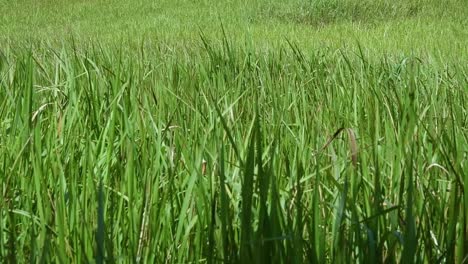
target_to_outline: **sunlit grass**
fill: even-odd
[[[434,1],[341,0],[233,1],[136,1],[0,0],[0,119],[0,262],[15,263],[191,263],[195,262],[222,263],[461,263],[468,261],[468,206],[466,165],[468,144],[467,106],[468,76],[468,2],[462,0]]]
[[[16,46],[18,42],[43,42],[50,43],[58,48],[72,37],[79,43],[97,42],[111,45],[118,43],[124,46],[137,46],[142,42],[164,43],[172,47],[192,47],[198,45],[200,28],[208,37],[218,37],[221,33],[220,25],[222,22],[231,39],[248,42],[262,49],[277,49],[286,39],[296,42],[306,54],[312,50],[328,47],[333,50],[353,48],[358,42],[370,52],[379,56],[383,54],[415,55],[419,57],[423,55],[453,59],[468,59],[468,2],[464,0],[450,0],[446,1],[430,0],[409,1],[405,0],[314,0],[308,1],[298,0],[218,1],[196,0],[162,0],[158,1],[142,0],[127,1],[121,0],[95,0],[81,1],[59,0],[28,0],[14,1],[0,0],[0,9],[4,15],[0,17],[0,47],[9,42]]]
[[[167,46],[141,46],[133,51],[115,46],[90,45],[86,48],[66,45],[59,49],[40,45],[27,48],[5,47],[0,58],[0,168],[2,195],[0,202],[0,258],[12,262],[135,262],[153,263],[220,262],[262,263],[333,262],[461,262],[468,254],[466,242],[468,203],[466,195],[467,106],[468,68],[466,64],[439,61],[409,56],[366,57],[366,48],[355,47],[356,51],[319,49],[305,53],[293,43],[285,43],[276,50],[263,51],[222,38],[219,42],[203,36],[197,52],[192,49],[173,51]]]

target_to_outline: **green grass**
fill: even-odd
[[[462,263],[468,259],[468,207],[466,162],[468,151],[467,99],[468,82],[466,1],[448,1],[442,5],[435,1],[259,1],[255,3],[192,1],[162,2],[136,1],[32,1],[0,2],[0,9],[9,15],[0,17],[0,240],[0,259],[10,263],[32,262],[73,263],[204,263],[345,263]]]
[[[0,9],[4,15],[0,17],[0,43],[35,40],[60,44],[72,37],[81,42],[120,43],[137,45],[143,40],[175,46],[190,47],[199,43],[199,29],[212,38],[220,35],[220,22],[222,22],[231,39],[246,40],[258,47],[275,49],[282,45],[286,38],[299,44],[306,53],[311,49],[327,47],[332,49],[353,47],[357,41],[370,51],[379,55],[390,53],[402,55],[413,53],[419,56],[430,54],[452,59],[468,59],[468,2],[464,0],[450,0],[446,1],[430,0],[363,0],[315,0],[311,1],[295,0],[278,1],[274,0],[245,1],[167,0],[156,1],[144,0],[125,1],[121,0],[101,0],[81,1],[59,0],[28,0],[12,1],[0,0]]]

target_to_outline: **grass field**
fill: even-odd
[[[8,263],[309,263],[468,263],[468,175],[466,171],[468,151],[468,2],[463,0],[361,1],[354,0],[308,1],[192,1],[28,0],[12,1],[0,0],[0,40],[0,261]]]

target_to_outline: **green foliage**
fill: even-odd
[[[463,0],[438,1],[434,0],[327,0],[191,1],[187,0],[137,1],[0,0],[0,51],[0,259],[10,263],[122,263],[190,263],[195,262],[224,263],[462,263],[468,259],[467,133],[468,47],[468,2]]]
[[[81,1],[59,0],[22,0],[16,1],[0,0],[0,9],[4,15],[0,16],[0,48],[11,42],[14,47],[18,43],[31,41],[42,42],[53,45],[58,49],[71,38],[80,43],[98,42],[110,45],[137,47],[142,41],[151,42],[157,45],[164,43],[173,48],[199,48],[199,30],[202,29],[208,37],[215,38],[221,34],[220,20],[229,33],[229,37],[240,42],[244,40],[264,49],[275,49],[287,39],[295,41],[305,53],[318,48],[329,47],[333,49],[353,47],[358,42],[377,55],[402,53],[423,56],[429,54],[446,59],[468,59],[468,1],[464,0],[267,0],[248,1],[236,0],[223,1],[191,0],[131,0],[93,0]]]
[[[344,262],[461,262],[467,255],[466,151],[468,147],[466,94],[468,70],[465,64],[436,62],[426,58],[389,56],[369,59],[364,48],[334,52],[318,50],[305,54],[295,43],[265,52],[230,40],[226,36],[219,42],[203,35],[200,46],[204,49],[172,52],[167,46],[142,46],[135,50],[97,45],[87,47],[71,45],[58,49],[40,45],[26,48],[8,47],[1,51],[0,88],[0,183],[2,194],[0,201],[0,258],[13,262],[142,262],[146,263],[225,262],[259,263]]]

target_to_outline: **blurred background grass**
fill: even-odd
[[[295,42],[307,52],[307,50],[326,47],[331,49],[355,47],[355,43],[360,43],[368,52],[379,54],[408,54],[440,57],[446,60],[466,59],[468,55],[468,1],[460,0],[438,1],[432,0],[390,1],[386,0],[366,1],[351,0],[311,1],[288,0],[284,1],[271,0],[249,1],[213,1],[163,0],[159,1],[141,0],[132,1],[114,0],[89,0],[85,1],[51,0],[36,1],[28,0],[12,1],[0,0],[0,10],[4,15],[0,17],[0,42],[2,46],[9,42],[16,43],[33,40],[59,44],[72,38],[76,41],[115,44],[121,43],[134,44],[143,41],[155,43],[165,43],[173,47],[198,48],[200,31],[209,36],[219,36],[223,25],[230,39],[238,41],[245,41],[262,49],[275,48],[285,43],[285,39]]]

